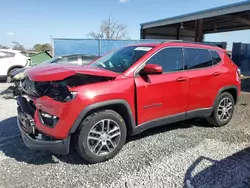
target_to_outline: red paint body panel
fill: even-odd
[[[189,71],[190,79],[189,98],[187,111],[190,111],[203,108],[210,108],[213,106],[214,102],[219,90],[224,87],[229,86],[235,85],[238,87],[238,91],[240,91],[240,83],[236,81],[236,74],[237,68],[231,62],[230,64],[230,60],[224,53],[220,53],[221,59],[225,60],[220,63],[216,65],[209,68],[199,69],[195,70],[191,70]]]
[[[138,121],[138,125],[154,119],[168,116],[181,113],[185,113],[187,108],[188,102],[189,87],[188,80],[181,82],[176,81],[180,77],[184,77],[188,78],[188,72],[177,72],[173,73],[158,75],[150,75],[147,82],[139,76],[135,78],[136,87],[137,91],[137,98]],[[150,105],[154,105],[156,107],[150,107]]]
[[[45,96],[33,100],[37,108],[34,119],[35,119],[36,128],[42,132],[53,137],[63,139],[67,137],[72,126],[81,112],[89,105],[109,100],[122,99],[126,101],[129,105],[136,124],[138,125],[160,118],[199,109],[212,107],[216,97],[220,89],[227,86],[237,86],[238,90],[238,95],[240,95],[240,79],[237,75],[237,68],[225,54],[225,51],[220,48],[197,44],[179,43],[148,44],[142,44],[146,46],[152,46],[154,47],[135,63],[126,71],[122,74],[117,73],[103,69],[89,66],[67,65],[50,65],[35,67],[27,70],[27,74],[30,79],[37,82],[46,81],[62,80],[77,73],[81,74],[92,75],[114,78],[113,80],[79,86],[70,89],[78,93],[76,98],[68,102],[59,102]],[[150,75],[146,78],[135,74],[146,60],[159,50],[163,48],[173,46],[177,46],[198,47],[216,50],[221,55],[222,62],[217,65],[208,68],[193,70],[187,70],[170,73],[165,73],[158,75]],[[42,124],[38,116],[38,109],[60,118],[58,122],[53,129]]]
[[[62,80],[70,76],[77,74],[84,74],[98,76],[110,77],[114,77],[118,75],[117,73],[103,69],[98,68],[89,66],[84,66],[65,64],[51,64],[47,65],[43,65],[34,67],[27,69],[27,74],[32,81],[51,81]]]
[[[82,110],[89,105],[99,102],[116,99],[121,99],[126,100],[129,104],[135,119],[135,105],[134,96],[130,94],[133,93],[135,88],[134,87],[134,83],[133,79],[129,78],[124,79],[105,82],[76,87],[73,89],[78,92],[78,97],[71,101],[66,103],[60,102],[55,101],[48,97],[42,97],[34,101],[37,108],[52,115],[59,117],[59,120],[57,124],[53,129],[45,125],[43,125],[38,117],[38,114],[36,110],[35,116],[35,120],[36,128],[46,134],[54,137],[62,139],[67,137],[70,129]]]

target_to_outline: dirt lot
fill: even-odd
[[[163,127],[150,130],[138,136],[130,138],[120,153],[113,159],[104,163],[92,165],[86,165],[74,151],[70,154],[66,156],[60,156],[54,155],[48,152],[38,151],[33,151],[26,148],[23,143],[16,124],[16,101],[0,98],[0,187],[6,188],[9,187],[111,187],[117,188],[120,187],[162,187],[166,188],[175,187],[185,187],[189,188],[196,187],[208,188],[215,187],[238,187],[245,188],[250,187],[250,94],[247,87],[241,98],[237,106],[233,119],[227,126],[220,128],[212,128],[207,126],[206,122],[200,121],[191,121]],[[0,90],[5,87],[4,84],[0,84]]]

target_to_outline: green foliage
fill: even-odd
[[[52,49],[51,45],[48,43],[44,43],[46,44],[35,44],[33,48],[35,51],[40,52],[47,51],[51,51]]]

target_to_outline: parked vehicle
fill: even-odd
[[[50,59],[36,66],[38,66],[52,64],[56,63],[59,64],[69,64],[84,65],[88,64],[92,61],[98,58],[99,57],[94,55],[80,54],[76,54],[74,55],[57,56],[55,57]],[[23,79],[25,75],[25,70],[29,67],[24,67],[26,68],[19,69],[11,72],[10,75],[12,81],[15,81]]]
[[[10,74],[16,70],[20,69],[21,68],[30,66],[30,64],[31,62],[29,57],[25,56],[25,54],[20,51],[16,50],[8,49],[0,49],[0,62],[1,66],[0,73],[0,77],[6,79],[7,77],[7,82],[10,82],[11,80]]]
[[[226,125],[232,118],[234,111],[234,107],[240,95],[240,77],[237,67],[227,55],[226,51],[220,48],[196,43],[180,42],[167,42],[159,44],[140,44],[121,48],[99,58],[87,66],[61,65],[51,65],[40,67],[35,67],[27,70],[27,76],[23,84],[24,94],[18,97],[18,123],[25,145],[31,149],[48,150],[58,154],[68,154],[71,141],[83,159],[90,163],[98,163],[112,158],[120,151],[124,144],[128,135],[138,134],[147,129],[180,121],[195,118],[207,118],[212,125],[218,127]]]
[[[98,58],[100,56],[81,54],[75,54],[77,55],[72,55],[58,56],[50,59],[36,66],[41,66],[51,64],[69,64],[84,65],[88,64],[92,61]],[[22,83],[25,77],[25,72],[29,67],[24,67],[10,72],[9,76],[11,81],[9,82],[13,82],[13,86],[10,86],[7,98],[13,98],[16,96],[20,95],[22,91]]]

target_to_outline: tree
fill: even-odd
[[[0,49],[8,49],[10,48],[4,45],[0,45]]]
[[[47,51],[51,51],[52,49],[51,45],[48,43],[44,43],[46,44],[35,44],[33,48],[34,48],[35,51],[40,52]]]
[[[14,50],[25,51],[25,50],[24,46],[19,43],[20,42],[15,41],[11,42],[13,43],[13,48],[12,49]]]
[[[35,51],[40,52],[41,50],[41,46],[43,45],[39,44],[35,44],[33,48]]]
[[[128,39],[127,34],[127,27],[125,24],[119,23],[110,19],[112,18],[110,17],[106,20],[102,21],[99,32],[94,32],[94,31],[89,33],[88,36],[89,36],[95,39]]]

